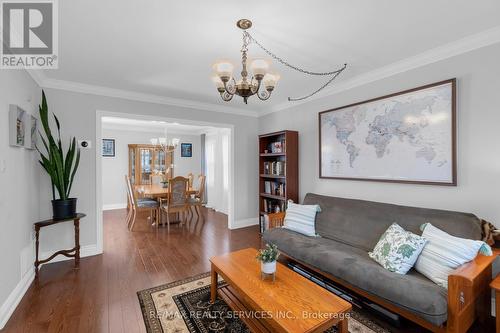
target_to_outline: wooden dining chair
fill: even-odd
[[[188,187],[190,190],[193,186],[194,179],[194,175],[193,173],[189,173],[187,176],[188,182]]]
[[[200,207],[204,205],[205,204],[204,199],[206,176],[200,174],[198,178],[199,182],[199,186],[197,191],[194,196],[194,198],[189,198],[189,208],[190,212],[192,212],[192,208],[193,206],[198,217],[201,215]]]
[[[156,200],[148,198],[136,198],[134,191],[131,184],[130,178],[126,174],[125,177],[127,188],[128,199],[130,207],[126,220],[129,231],[133,229],[135,223],[136,217],[138,211],[149,211],[151,221],[156,220],[156,225],[158,228],[159,212],[159,204]]]
[[[170,214],[173,213],[183,214],[183,220],[185,219],[185,215],[188,210],[188,178],[179,176],[174,178],[170,179],[169,184],[169,189],[168,193],[167,198],[160,198],[160,210],[165,212],[167,216],[167,230],[170,231]]]

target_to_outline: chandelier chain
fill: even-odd
[[[246,31],[242,32],[246,36],[258,46],[265,52],[274,59],[284,65],[297,71],[305,74],[321,76],[327,76],[334,75],[343,71],[347,66],[347,64],[346,64],[341,68],[337,70],[328,72],[314,72],[303,69],[293,65],[289,63],[272,52],[266,48],[261,44],[252,36]]]
[[[345,65],[344,68],[343,68],[335,73],[328,81],[319,88],[313,92],[309,94],[302,97],[296,98],[288,97],[288,101],[298,101],[306,99],[316,94],[325,88],[342,72],[345,68]]]

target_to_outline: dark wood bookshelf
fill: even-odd
[[[260,230],[263,231],[262,221],[262,217],[269,213],[275,213],[279,206],[279,211],[286,210],[286,206],[288,199],[298,203],[298,193],[299,189],[298,174],[298,131],[283,130],[282,131],[259,135],[259,212]],[[269,193],[266,190],[266,182],[269,182],[268,186],[280,188],[282,193]],[[281,151],[273,151],[272,145],[278,141],[281,145]],[[270,170],[273,165],[280,165],[274,170]],[[265,211],[265,200],[267,204],[268,211]],[[280,170],[281,173],[275,172]],[[268,168],[264,168],[267,164]]]
[[[263,178],[269,178],[273,179],[276,178],[280,179],[282,178],[286,178],[286,176],[282,175],[277,175],[265,174],[261,174],[260,177]]]
[[[260,193],[260,196],[266,198],[285,201],[288,199],[286,197],[278,195],[274,195],[266,193]]]

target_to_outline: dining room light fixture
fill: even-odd
[[[256,58],[251,62],[250,67],[253,76],[250,79],[247,67],[247,55],[249,43],[253,42],[276,61],[292,69],[308,75],[331,76],[329,80],[318,89],[310,94],[297,98],[288,97],[288,101],[297,101],[305,99],[319,92],[327,86],[343,71],[347,68],[347,64],[337,70],[329,72],[314,72],[305,70],[290,64],[264,47],[249,34],[247,30],[252,27],[252,22],[247,19],[241,19],[236,22],[237,27],[243,30],[243,44],[241,50],[241,61],[242,67],[240,80],[236,81],[233,75],[234,66],[231,62],[224,60],[218,62],[213,65],[215,73],[212,79],[221,97],[224,101],[231,101],[234,95],[242,97],[246,105],[248,102],[248,98],[255,95],[261,100],[265,100],[269,99],[276,86],[281,76],[270,71],[270,62],[262,58]]]
[[[172,138],[170,141],[168,138],[167,128],[164,131],[164,136],[162,137],[155,138],[151,138],[150,141],[152,145],[157,147],[165,152],[165,154],[173,152],[178,147],[180,140],[181,139],[176,138]]]

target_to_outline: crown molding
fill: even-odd
[[[102,129],[111,130],[133,132],[140,132],[149,133],[154,136],[155,134],[160,136],[165,133],[164,128],[146,126],[144,125],[120,124],[102,122]],[[196,136],[203,134],[206,130],[201,129],[197,130],[188,130],[176,129],[168,128],[168,134],[171,135],[175,134],[180,135]]]
[[[253,110],[239,108],[219,105],[217,104],[200,102],[191,100],[181,99],[157,95],[132,91],[87,84],[71,81],[61,80],[49,78],[44,78],[39,84],[42,88],[46,88],[69,91],[73,92],[96,95],[123,99],[142,102],[181,107],[216,112],[253,117],[258,117],[258,113]]]
[[[493,28],[429,50],[411,57],[402,60],[357,76],[333,86],[304,101],[282,103],[275,106],[268,110],[259,113],[259,117],[272,113],[284,110],[330,96],[373,82],[401,73],[462,54],[484,47],[498,43],[500,43],[500,25]]]
[[[43,70],[26,69],[26,71],[36,83],[38,86],[42,87],[43,82],[46,80],[46,77],[43,71]]]

